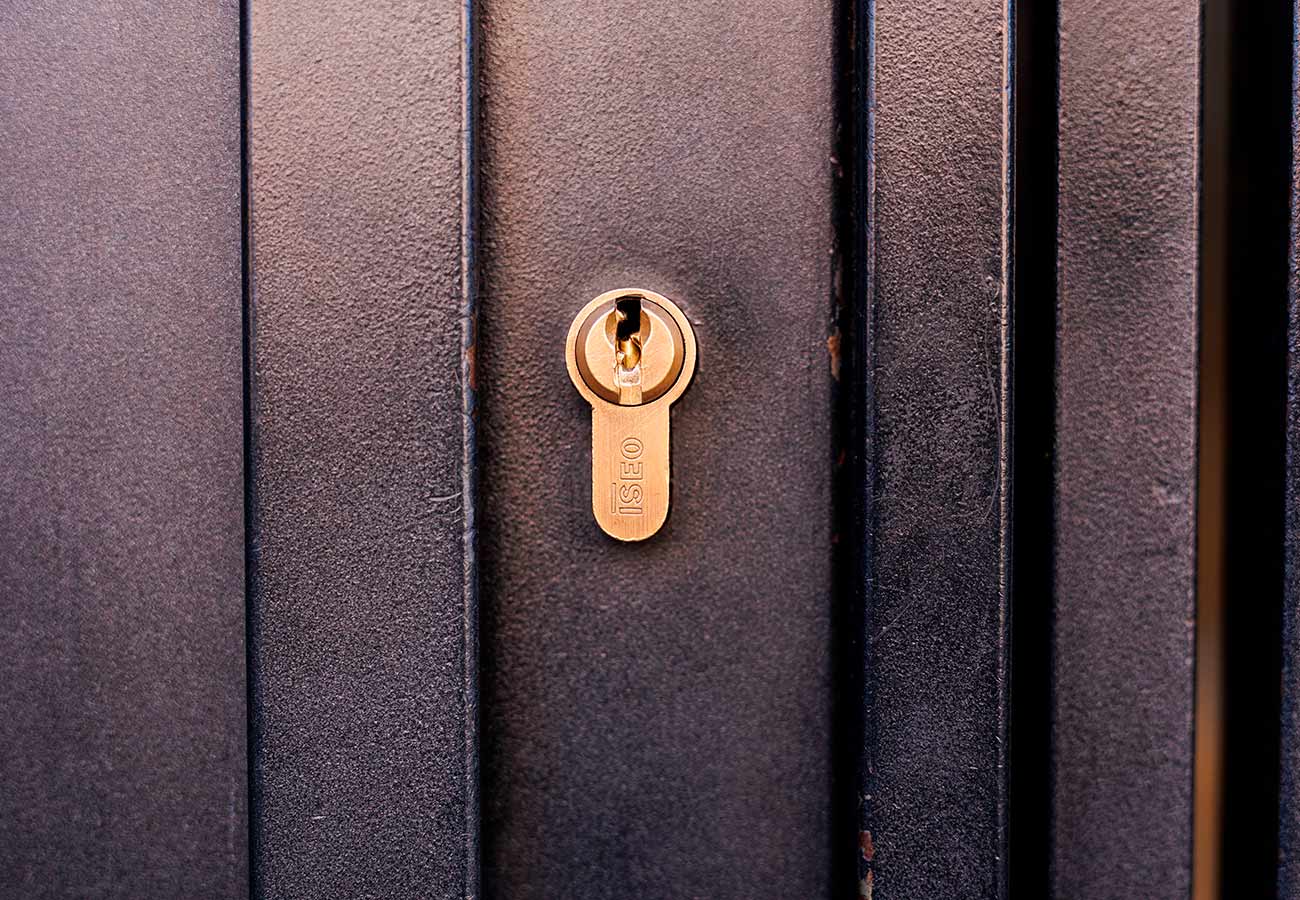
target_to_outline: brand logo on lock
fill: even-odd
[[[612,507],[614,513],[619,515],[638,516],[643,514],[644,488],[642,483],[644,479],[644,464],[640,458],[643,452],[642,442],[634,437],[627,437],[620,445],[621,458],[618,463],[619,480],[611,485]]]

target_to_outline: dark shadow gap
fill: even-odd
[[[1292,13],[1290,4],[1237,1],[1228,4],[1228,55],[1225,312],[1222,337],[1211,335],[1205,322],[1204,343],[1221,338],[1225,349],[1223,575],[1224,704],[1223,709],[1222,862],[1219,878],[1223,895],[1247,900],[1276,897],[1281,651],[1280,643],[1284,529],[1286,348],[1289,221]],[[1203,385],[1202,404],[1210,400],[1209,385]]]
[[[1054,478],[1057,295],[1057,156],[1058,10],[1056,0],[1024,0],[1015,5],[1014,96],[1015,100],[1013,342],[1011,638],[1011,696],[1008,739],[1009,897],[1036,900],[1049,896],[1052,820],[1051,790],[1052,650],[1054,595]]]
[[[1223,749],[1224,471],[1226,386],[1225,297],[1227,170],[1227,124],[1229,67],[1229,0],[1207,0],[1203,8],[1201,84],[1200,311],[1200,351],[1198,378],[1197,602],[1192,874],[1194,900],[1213,900],[1218,897],[1222,858]]]
[[[253,596],[256,556],[253,543],[255,516],[253,484],[254,455],[252,394],[253,354],[252,344],[253,308],[251,179],[251,0],[241,0],[239,9],[240,49],[241,234],[241,298],[243,397],[244,597],[245,604],[247,819],[246,851],[248,862],[248,886],[250,899],[261,897],[263,892],[257,869],[256,848],[260,839],[259,794],[255,764],[256,690],[259,680],[252,640],[254,632],[250,600]]]
[[[834,54],[836,81],[837,160],[835,209],[837,273],[829,349],[839,357],[838,377],[832,392],[833,545],[831,549],[834,578],[831,615],[831,806],[831,897],[857,897],[864,863],[860,819],[863,788],[860,778],[866,704],[863,673],[865,522],[864,404],[865,400],[864,351],[866,311],[865,256],[867,222],[864,198],[867,153],[866,110],[865,6],[856,0],[838,0],[836,7],[836,44]]]

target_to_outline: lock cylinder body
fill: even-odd
[[[585,306],[573,320],[566,343],[566,360],[572,382],[592,407],[592,512],[599,526],[610,536],[623,541],[643,540],[655,534],[667,519],[671,489],[670,466],[670,407],[686,389],[695,370],[696,346],[692,328],[682,311],[663,295],[640,289],[621,289],[604,293]]]

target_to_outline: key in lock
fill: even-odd
[[[669,409],[690,383],[696,363],[696,342],[691,326],[680,309],[663,295],[640,289],[621,289],[600,294],[579,312],[570,328],[566,344],[566,361],[572,382],[592,407],[592,510],[597,523],[610,536],[623,541],[639,541],[654,535],[667,519],[670,495]]]

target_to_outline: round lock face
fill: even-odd
[[[640,361],[642,385],[642,405],[652,402],[662,396],[676,383],[682,372],[686,356],[685,344],[680,328],[671,314],[658,303],[642,294],[630,291],[626,296],[637,297],[640,307]],[[598,397],[612,403],[619,403],[618,383],[616,379],[618,318],[616,304],[625,297],[614,297],[598,306],[587,315],[576,335],[575,361],[583,382]]]

